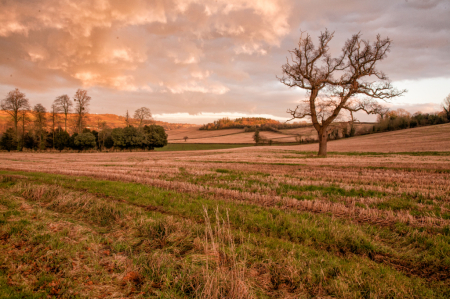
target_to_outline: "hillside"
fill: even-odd
[[[328,142],[328,151],[337,152],[409,152],[432,151],[450,151],[450,123],[446,124],[422,127],[401,130],[389,132],[379,133],[332,141]],[[318,144],[305,144],[303,145],[296,145],[291,148],[301,151],[318,151]],[[281,147],[285,149],[287,147]]]
[[[125,117],[123,116],[112,114],[88,114],[87,119],[87,127],[91,129],[98,129],[100,123],[104,121],[111,128],[121,127],[125,126]],[[163,126],[166,131],[183,128],[188,128],[196,125],[181,123],[170,123],[156,120],[151,123]],[[7,127],[12,126],[9,115],[4,111],[0,111],[0,133],[5,131]],[[74,114],[69,115],[68,124],[69,132],[71,129],[75,116]],[[64,128],[64,119],[63,115],[60,115],[56,124]],[[50,120],[50,113],[47,113],[47,119]]]
[[[200,130],[200,126],[191,126],[193,127],[175,129],[169,132],[168,133],[168,139],[169,143],[254,143],[253,136],[255,132],[245,132],[244,129],[234,129],[212,130]],[[260,134],[264,138],[273,140],[273,142],[296,142],[296,136],[300,135],[302,139],[308,138],[317,139],[317,134],[315,130],[312,126],[307,127],[290,129],[283,129],[278,132],[266,131],[261,131]],[[373,124],[355,124],[356,131],[369,129]],[[183,139],[186,135],[188,138],[186,141]]]

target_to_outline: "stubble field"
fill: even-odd
[[[232,129],[210,130],[199,130],[200,125],[195,127],[181,128],[168,131],[168,142],[174,144],[180,143],[211,144],[253,144],[254,142],[253,138],[254,132],[247,132],[243,129]],[[300,135],[302,139],[317,139],[317,133],[312,126],[292,129],[282,129],[277,132],[265,131],[260,132],[261,137],[272,140],[275,143],[291,143],[296,142],[296,136]],[[366,130],[373,126],[369,124],[361,124],[357,123],[355,127],[357,131]],[[189,137],[185,141],[184,137]],[[340,130],[342,125],[339,125]]]
[[[316,158],[310,145],[288,147],[253,147],[206,151],[88,154],[42,154],[30,153],[0,154],[0,297],[18,298],[11,295],[71,298],[294,298],[449,298],[450,291],[450,156],[446,125],[435,131],[405,130],[403,135],[425,140],[405,148],[394,141],[401,137],[390,133],[359,137],[328,143],[333,152],[326,158]]]

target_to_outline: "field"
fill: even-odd
[[[0,298],[48,298],[253,298],[450,298],[450,124],[437,126],[355,137],[329,143],[330,154],[325,158],[316,157],[317,144],[233,148],[216,150],[115,153],[44,153],[0,153]]]
[[[202,143],[254,143],[253,136],[255,132],[245,132],[244,129],[232,129],[210,130],[199,130],[199,126],[193,126],[195,127],[184,128],[180,128],[168,131],[168,139],[169,143],[193,143],[197,144]],[[303,139],[308,138],[317,139],[317,133],[312,126],[301,128],[280,130],[280,132],[276,132],[264,131],[260,132],[260,135],[265,138],[281,143],[296,142],[296,136],[300,134]],[[362,130],[370,128],[373,125],[367,124],[356,124],[355,126],[357,130]],[[185,142],[184,137],[189,137]]]

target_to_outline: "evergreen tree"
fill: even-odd
[[[10,128],[6,130],[6,131],[2,136],[0,140],[0,147],[3,149],[8,151],[9,152],[12,150],[17,148],[17,142],[16,133],[14,129],[12,128]]]
[[[70,136],[66,131],[61,128],[58,128],[55,132],[55,137],[54,141],[55,149],[59,150],[61,152],[64,148],[69,147]]]

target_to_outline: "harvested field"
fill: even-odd
[[[450,151],[450,124],[441,124],[432,126],[409,129],[354,137],[350,139],[344,139],[333,141],[328,143],[328,151],[349,152],[355,151],[358,152],[397,152],[420,151]],[[317,151],[317,144],[310,144],[308,145],[302,145],[298,146],[298,150],[307,151]]]
[[[89,154],[48,154],[26,153],[0,154],[0,298],[13,292],[24,297],[38,294],[43,297],[168,298],[450,298],[450,153],[447,146],[449,125],[403,131],[371,135],[330,142],[328,147],[335,151],[325,158],[318,158],[308,151],[316,150],[317,145],[257,147],[202,151]],[[418,145],[406,149],[402,144],[392,149],[392,140],[406,141],[413,137]],[[350,144],[361,144],[359,149]]]
[[[168,131],[168,139],[169,143],[198,143],[196,144],[205,143],[229,143],[233,144],[240,143],[254,143],[253,137],[254,133],[252,132],[245,132],[244,129],[232,129],[210,130],[199,130],[199,127],[181,128]],[[291,129],[283,129],[278,132],[262,131],[260,136],[271,139],[275,142],[296,142],[295,136],[300,134],[303,139],[308,138],[317,139],[317,133],[314,128],[312,126],[308,127]],[[369,129],[372,125],[364,124],[356,124],[355,126],[357,131]],[[186,135],[188,138],[186,141],[183,139]]]

